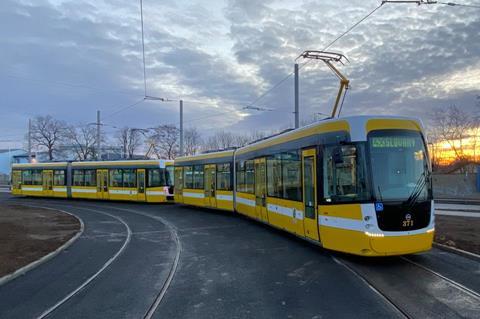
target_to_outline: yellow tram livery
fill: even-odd
[[[166,202],[173,201],[173,180],[174,172],[173,161],[163,160],[147,160],[139,161],[134,160],[130,161],[107,161],[73,162],[44,163],[28,164],[12,164],[12,195],[51,197],[134,201],[147,202]]]
[[[233,158],[234,150],[228,150],[224,151],[203,154],[192,157],[184,157],[176,159],[175,176],[178,180],[175,184],[175,202],[189,205],[214,208],[232,211],[234,207],[233,196],[233,184],[232,180],[233,172]]]
[[[396,117],[355,116],[327,120],[261,140],[239,149],[179,158],[175,162],[175,202],[185,204],[234,211],[316,243],[328,249],[366,256],[400,255],[430,250],[434,233],[434,213],[431,182],[431,168],[421,123],[415,119]]]

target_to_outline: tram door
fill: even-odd
[[[51,170],[44,170],[43,173],[43,195],[48,196],[53,196],[53,171]]]
[[[302,150],[303,184],[303,199],[305,216],[304,221],[305,237],[315,240],[319,240],[318,224],[317,203],[316,159],[316,150],[314,149]]]
[[[268,216],[266,206],[266,158],[260,158],[254,160],[255,170],[255,214],[257,218],[263,221],[268,222]]]
[[[109,198],[108,193],[108,170],[106,169],[100,169],[98,170],[97,171],[97,198],[100,199],[107,199]]]
[[[174,170],[174,182],[175,184],[174,189],[174,193],[175,201],[178,202],[182,203],[183,201],[183,168],[181,167],[175,167]]]
[[[204,173],[205,179],[205,183],[204,187],[205,193],[204,202],[205,206],[212,207],[216,207],[216,166],[217,165],[214,164],[210,165],[205,165]]]
[[[140,201],[146,201],[146,186],[145,169],[137,169],[137,200]]]

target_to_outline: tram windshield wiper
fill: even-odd
[[[414,205],[424,189],[427,184],[428,177],[429,175],[428,170],[424,170],[426,171],[423,171],[416,183],[409,197],[406,201],[406,204],[410,207]]]

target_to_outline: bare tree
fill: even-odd
[[[174,159],[178,155],[179,151],[178,138],[179,140],[179,130],[176,126],[172,125],[161,125],[153,129],[153,134],[150,135],[148,139],[150,146],[158,158],[169,159]]]
[[[141,130],[133,128],[127,127],[123,127],[117,131],[116,136],[116,140],[121,146],[123,150],[123,158],[133,159],[135,152],[139,149],[142,144],[142,135]]]
[[[39,149],[46,149],[50,161],[54,159],[54,154],[58,149],[58,147],[62,141],[64,134],[66,130],[66,124],[62,121],[55,119],[49,115],[45,116],[38,116],[32,121],[31,138],[33,142],[33,146]]]
[[[235,137],[232,133],[221,130],[223,131],[218,131],[213,135],[207,138],[207,139],[204,144],[204,149],[205,151],[214,150],[226,149],[227,148],[236,146],[235,141]]]
[[[206,151],[213,150],[219,150],[226,149],[232,147],[242,147],[252,142],[265,138],[266,134],[263,132],[255,130],[249,134],[234,134],[230,132],[222,131],[218,131],[213,135],[206,139],[202,148]]]
[[[193,128],[186,129],[184,132],[184,152],[186,156],[189,156],[197,154],[200,150],[202,145],[202,140],[201,135],[195,127],[191,127]]]
[[[233,146],[236,147],[242,147],[250,143],[252,140],[251,136],[242,134],[237,134],[239,135],[233,135]]]
[[[469,136],[469,132],[472,126],[472,121],[470,116],[465,112],[456,106],[452,105],[435,113],[433,117],[433,122],[434,128],[432,129],[433,135],[437,136],[437,138],[448,143],[455,155],[456,160],[466,160],[465,147],[465,139]]]
[[[76,156],[76,160],[88,160],[94,158],[96,154],[96,150],[97,136],[96,128],[92,126],[69,126],[66,131],[66,142],[71,145]],[[102,136],[101,138],[102,142],[103,140]]]

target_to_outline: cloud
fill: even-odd
[[[147,87],[150,95],[185,100],[185,118],[187,126],[198,126],[206,135],[221,127],[240,132],[283,128],[293,123],[293,81],[291,77],[255,103],[260,106],[276,110],[271,112],[246,111],[242,109],[293,71],[294,60],[304,49],[320,49],[377,6],[377,2],[353,1],[345,2],[317,1],[248,1],[220,0],[195,2],[166,0],[161,2],[144,0]],[[143,74],[138,3],[129,1],[60,0],[22,1],[5,0],[0,9],[0,90],[5,129],[22,137],[28,118],[36,114],[49,114],[73,123],[94,121],[96,109],[101,109],[110,125],[142,127],[178,122],[177,102],[169,103],[145,102],[110,117],[113,112],[143,97]],[[339,67],[352,81],[342,114],[394,114],[418,116],[426,120],[435,109],[453,103],[471,107],[478,92],[480,41],[477,41],[480,22],[478,11],[459,7],[400,5],[387,4],[330,48],[346,54],[352,63]],[[330,113],[338,82],[326,67],[316,61],[301,69],[300,88],[301,115],[304,120],[319,112]]]

